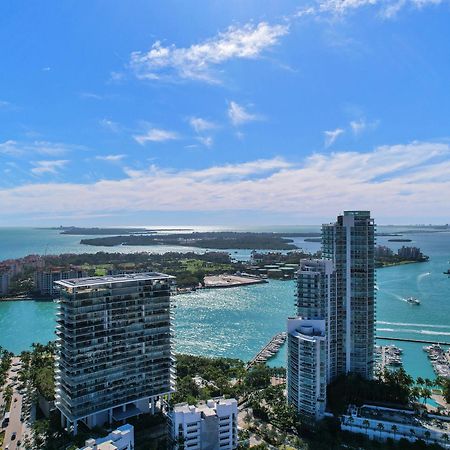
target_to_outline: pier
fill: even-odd
[[[246,368],[247,370],[256,364],[265,363],[269,359],[276,355],[279,350],[286,340],[287,336],[287,332],[281,332],[272,337],[268,344],[263,347],[252,360],[247,363]]]
[[[416,343],[435,344],[450,346],[450,342],[444,342],[440,341],[440,342],[436,341],[426,340],[412,339],[404,338],[392,337],[380,336],[376,336],[376,339],[384,340],[399,341]]]

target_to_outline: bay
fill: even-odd
[[[268,284],[218,290],[205,290],[178,296],[176,300],[176,351],[195,354],[236,357],[248,360],[276,333],[284,330],[287,317],[295,313],[294,281],[273,281]],[[450,342],[450,278],[442,273],[450,266],[450,232],[409,234],[410,243],[400,243],[388,242],[389,237],[378,237],[378,243],[393,248],[403,245],[417,245],[431,258],[429,262],[390,267],[377,270],[377,332],[379,336],[401,337],[409,339],[425,339]],[[49,302],[0,302],[0,345],[17,353],[29,347],[32,342],[45,342],[54,338],[54,325],[56,304]],[[95,248],[79,245],[80,236],[60,235],[57,230],[12,228],[0,230],[0,259],[23,256],[32,253],[93,252],[102,250],[123,252],[138,251],[164,252],[169,251],[206,251],[201,249],[160,246],[156,248],[143,247]],[[401,342],[396,344],[404,350],[404,363],[406,370],[414,376],[434,377],[431,365],[422,349],[423,344]],[[321,246],[296,237],[295,242],[305,250],[315,251]],[[292,227],[280,230],[274,227],[273,231],[317,231],[318,227]],[[285,350],[283,349],[269,364],[276,365],[285,365]],[[237,259],[248,259],[251,250],[229,251]],[[409,305],[405,299],[413,295],[421,300],[421,306]],[[258,228],[253,231],[266,231],[268,228]],[[390,341],[378,341],[385,344]]]

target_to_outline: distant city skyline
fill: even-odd
[[[3,61],[0,76],[0,226],[187,224],[206,225],[320,225],[337,210],[370,209],[380,224],[448,223],[450,180],[450,98],[449,29],[450,3],[445,0],[313,0],[300,3],[288,0],[265,4],[254,0],[218,2],[203,0],[194,3],[133,1],[133,7],[120,1],[60,2],[41,1],[37,6],[23,0],[1,5],[0,52]]]

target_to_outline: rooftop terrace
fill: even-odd
[[[71,288],[101,285],[111,283],[124,283],[134,281],[143,281],[176,279],[174,276],[156,272],[145,272],[141,273],[124,274],[90,277],[69,279],[56,281],[55,284],[65,287]]]

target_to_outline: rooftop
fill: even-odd
[[[166,279],[175,279],[175,277],[173,276],[156,272],[145,272],[141,273],[123,274],[90,277],[69,279],[56,281],[55,284],[65,287],[71,288],[92,286],[113,283],[124,283],[132,281],[145,281]]]

